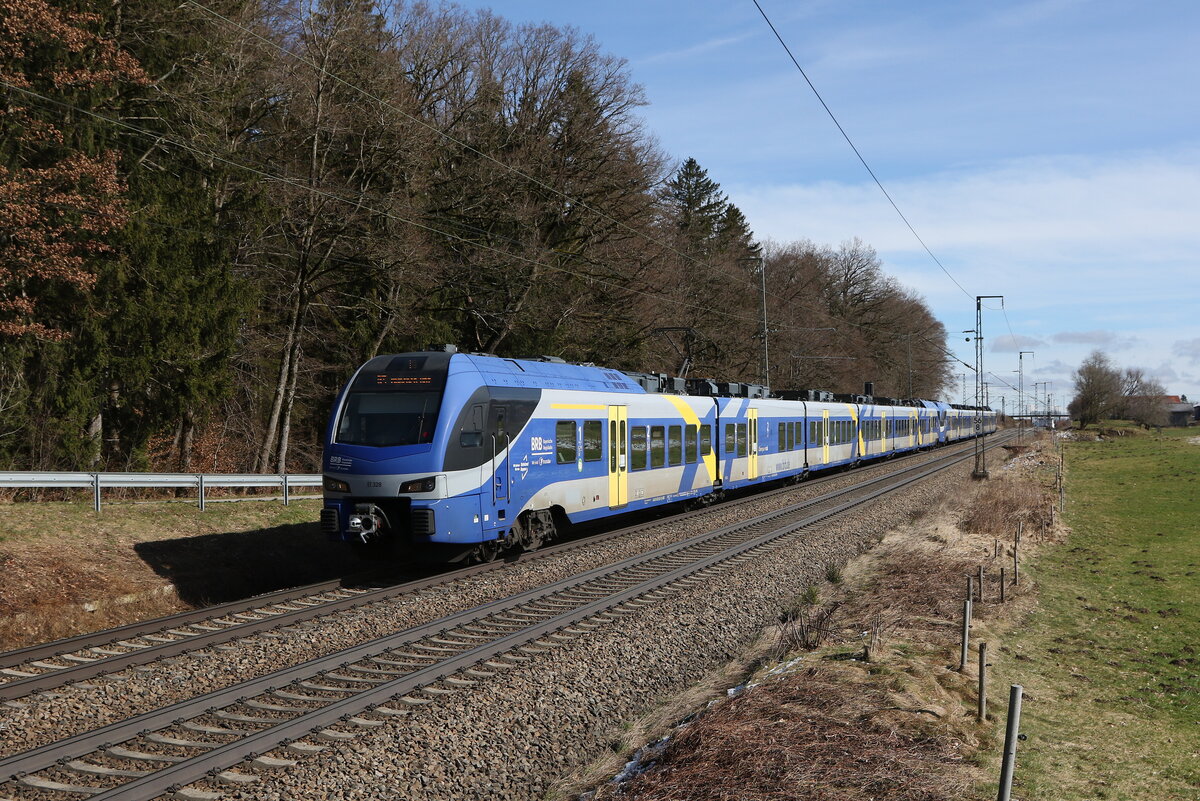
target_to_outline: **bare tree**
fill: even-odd
[[[1109,358],[1100,350],[1091,353],[1074,373],[1075,396],[1068,406],[1068,411],[1072,417],[1078,420],[1081,429],[1089,425],[1108,418],[1119,405],[1122,394],[1121,372],[1113,366]]]
[[[1146,427],[1166,425],[1169,420],[1169,412],[1166,399],[1166,389],[1160,382],[1147,376],[1143,367],[1129,367],[1122,372],[1122,397],[1120,403],[1121,417],[1134,421]]]

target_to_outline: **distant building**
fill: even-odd
[[[1168,426],[1186,427],[1195,415],[1196,411],[1190,403],[1181,402],[1167,404],[1168,420]]]

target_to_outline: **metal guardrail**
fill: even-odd
[[[290,490],[294,487],[322,487],[322,476],[318,474],[199,474],[177,473],[53,472],[12,471],[0,473],[0,488],[92,488],[94,510],[99,511],[101,507],[101,491],[106,488],[193,488],[197,491],[199,509],[205,509],[206,488],[219,487],[229,488],[276,487],[282,488],[284,505],[290,503]]]

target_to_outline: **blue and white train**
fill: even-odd
[[[681,501],[706,502],[719,499],[724,492],[782,480],[798,480],[808,474],[970,437],[996,430],[994,412],[930,401],[878,402],[864,395],[837,401],[827,393],[806,393],[804,401],[766,398],[740,384],[724,387],[701,381],[703,395],[646,390],[683,387],[684,382],[549,359],[531,360],[459,353],[449,346],[442,350],[375,357],[360,367],[340,394],[332,412],[325,440],[323,531],[334,538],[366,546],[412,545],[439,552],[438,558],[489,560],[508,547],[532,549],[553,538],[565,525]]]

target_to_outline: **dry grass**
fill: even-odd
[[[983,724],[975,720],[975,675],[957,672],[959,625],[967,578],[984,565],[987,580],[985,602],[976,605],[972,637],[995,637],[1033,606],[1032,586],[1027,582],[1009,590],[1004,606],[995,601],[999,566],[1011,564],[1011,546],[1018,519],[1025,521],[1025,537],[1049,515],[1049,459],[1034,450],[979,484],[963,484],[969,497],[928,510],[925,515],[889,533],[877,547],[847,565],[840,584],[821,587],[825,606],[815,606],[815,596],[786,603],[780,626],[772,634],[777,648],[801,654],[799,671],[776,665],[759,674],[761,682],[733,700],[720,700],[676,733],[650,770],[621,786],[606,784],[596,789],[594,799],[629,798],[639,801],[742,801],[783,799],[936,801],[974,797],[973,789],[988,779],[977,765],[1000,736],[993,717]],[[837,606],[831,645],[807,651],[789,630],[801,608],[811,615]],[[1022,541],[1023,554],[1035,544],[1028,539]],[[860,661],[866,645],[871,661]],[[996,539],[1005,546],[996,554]]]
[[[828,801],[886,798],[895,801],[948,801],[960,798],[965,785],[945,779],[956,772],[962,758],[959,743],[895,724],[895,707],[885,689],[847,681],[844,671],[826,667],[815,667],[761,686],[717,707],[680,731],[660,757],[657,769],[633,780],[624,788],[623,797],[638,800],[738,801],[801,798]]]
[[[201,606],[360,571],[362,566],[348,550],[326,541],[315,523],[317,506],[310,501],[289,506],[267,501],[212,505],[204,512],[189,504],[108,504],[98,515],[84,503],[0,503],[0,649],[5,650]]]

